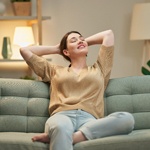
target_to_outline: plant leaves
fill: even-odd
[[[144,75],[150,75],[150,71],[146,69],[146,68],[142,66],[141,71]]]

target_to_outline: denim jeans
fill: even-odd
[[[96,119],[95,117],[88,113],[82,110],[78,109],[79,110],[72,110],[59,112],[50,117],[47,121],[45,125],[45,132],[49,134],[50,140],[50,150],[73,150],[73,141],[72,136],[73,138],[73,133],[79,130],[83,133],[88,140],[105,137],[108,136],[124,134],[128,134],[129,133],[133,130],[134,126],[134,121],[133,117],[130,113],[126,112],[116,112],[111,114],[106,117],[100,119]]]

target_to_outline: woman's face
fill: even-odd
[[[67,51],[66,49],[68,57],[70,57],[70,59],[75,57],[78,56],[85,56],[86,58],[88,51],[88,45],[83,36],[77,33],[72,33],[68,36],[67,41]]]

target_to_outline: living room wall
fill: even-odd
[[[130,41],[129,37],[130,33],[130,28],[132,13],[132,9],[135,3],[146,2],[150,2],[150,1],[140,0],[87,0],[77,0],[73,1],[67,0],[58,0],[54,1],[50,0],[43,0],[43,14],[48,15],[52,17],[49,22],[45,21],[43,24],[43,35],[44,39],[43,44],[51,44],[49,45],[57,44],[65,33],[71,30],[78,30],[86,37],[103,30],[112,29],[115,35],[115,48],[114,65],[112,71],[111,78],[141,75],[140,66],[141,68],[143,41]],[[88,63],[91,64],[96,60],[99,47],[89,47]],[[58,56],[51,56],[53,61],[51,62],[58,64],[69,65],[62,57]]]
[[[150,0],[74,0],[76,1],[70,0],[42,0],[42,15],[51,16],[51,20],[43,21],[43,45],[54,45],[59,43],[63,35],[67,32],[71,30],[77,30],[83,34],[85,38],[86,37],[101,31],[109,29],[112,29],[115,35],[115,48],[114,63],[112,71],[111,78],[115,78],[120,77],[142,75],[140,70],[142,59],[142,55],[143,41],[130,41],[129,37],[130,33],[130,28],[132,13],[132,9],[134,4],[144,2],[150,2]],[[97,57],[99,46],[89,47],[89,53],[87,59],[89,65],[93,64]],[[55,55],[54,55],[48,57],[52,58],[52,63],[59,64],[66,66],[68,63],[61,56]],[[0,23],[0,29],[4,32],[10,34],[11,29],[14,28],[15,23],[9,26],[9,31],[5,23]],[[33,4],[32,15],[36,14],[35,4],[36,0],[32,0]],[[20,75],[18,71],[16,75],[13,71],[13,76],[17,77],[23,76],[24,72]],[[10,0],[8,0],[1,0],[6,2]],[[3,76],[7,76],[4,72]],[[1,44],[3,39],[0,39]],[[12,36],[13,38],[13,31]]]

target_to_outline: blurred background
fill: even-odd
[[[140,3],[145,3],[149,4],[150,0],[73,0],[42,0],[40,5],[41,9],[42,16],[49,16],[50,18],[42,21],[42,45],[54,45],[59,43],[63,35],[67,32],[72,30],[76,30],[80,32],[85,37],[89,36],[98,32],[109,29],[113,30],[115,37],[115,48],[114,63],[112,71],[111,78],[115,78],[129,76],[133,76],[142,75],[141,70],[142,61],[143,57],[143,47],[145,39],[130,40],[131,29],[131,25],[134,5]],[[0,0],[5,6],[5,11],[0,17],[0,47],[2,51],[4,37],[10,37],[11,44],[12,50],[12,55],[10,59],[4,59],[1,53],[0,56],[0,77],[18,78],[26,76],[28,72],[30,76],[31,73],[25,62],[22,59],[19,53],[19,46],[13,43],[14,39],[14,34],[16,26],[25,26],[27,25],[26,21],[16,21],[13,17],[13,20],[9,21],[2,19],[5,17],[14,16],[13,8],[10,0]],[[90,66],[96,61],[99,48],[99,46],[93,46],[89,48],[89,53],[87,59]],[[52,55],[47,57],[52,63],[67,66],[69,63],[60,56],[58,55]],[[31,0],[31,16],[37,16],[37,0]],[[38,28],[37,23],[32,24],[33,34],[35,41],[34,45],[39,43],[37,36],[37,32]]]

